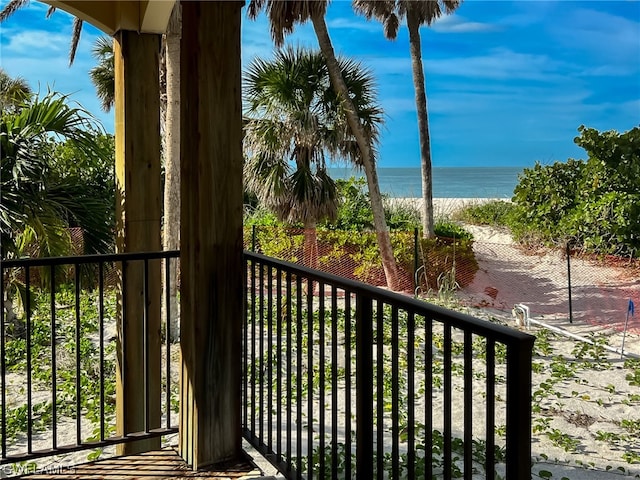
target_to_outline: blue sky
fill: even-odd
[[[581,124],[599,129],[625,131],[640,124],[640,1],[517,1],[513,2],[466,0],[454,14],[421,31],[429,107],[433,166],[531,166],[536,161],[546,164],[569,158],[583,158],[585,153],[572,142]],[[369,22],[353,13],[349,1],[333,1],[328,10],[327,21],[336,52],[359,60],[372,70],[377,80],[380,102],[386,112],[386,123],[380,147],[379,167],[419,166],[419,148],[407,30],[402,27],[395,43],[385,40],[379,22]],[[94,64],[90,51],[99,31],[87,25],[84,30],[76,62],[70,69],[67,60],[72,18],[60,10],[45,20],[46,5],[34,1],[0,27],[0,64],[10,75],[25,77],[36,91],[46,92],[47,88],[66,93],[94,114],[108,131],[113,131],[113,113],[105,114],[100,109],[87,73]],[[251,21],[243,18],[243,65],[257,56],[269,58],[273,48],[265,18]],[[288,40],[291,44],[317,47],[316,38],[310,25],[303,25]]]

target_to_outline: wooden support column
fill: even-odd
[[[181,347],[182,355],[180,413],[180,454],[194,469],[238,457],[241,451],[241,328],[244,308],[242,293],[244,278],[242,258],[242,144],[240,26],[242,2],[232,1],[216,2],[182,1],[181,86]]]
[[[115,34],[114,46],[115,62],[116,196],[117,252],[145,252],[161,250],[161,172],[160,168],[159,65],[160,36],[155,34],[140,34],[130,31],[121,31]],[[124,435],[145,430],[147,419],[149,429],[159,428],[161,416],[160,337],[160,263],[156,261],[149,263],[146,290],[144,284],[144,262],[129,262],[120,273],[120,285],[118,329],[118,357],[116,377],[116,412],[117,434]],[[161,448],[160,437],[118,445],[117,454],[129,454]],[[149,334],[145,335],[145,315]],[[148,418],[145,413],[145,404],[148,408]],[[150,387],[145,390],[145,379]],[[145,289],[148,299],[145,305]],[[148,351],[148,363],[144,360]]]

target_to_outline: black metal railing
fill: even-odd
[[[157,315],[162,301],[169,313],[170,297],[149,296],[150,283],[157,289],[161,276],[167,284],[177,280],[170,277],[170,264],[178,261],[179,251],[152,252],[0,261],[2,279],[0,290],[3,306],[0,310],[0,428],[1,464],[29,461],[41,457],[97,448],[155,437],[177,432],[171,397],[177,395],[177,368],[171,368],[170,320],[163,325],[165,340],[158,357],[150,357],[150,319],[150,315]],[[143,340],[139,347],[143,358],[144,382],[136,387],[144,401],[144,426],[138,430],[116,432],[116,377],[118,369],[126,370],[127,353],[122,351],[122,332],[118,333],[118,327],[139,322]],[[126,284],[138,283],[143,307],[141,318],[128,318],[124,306],[136,300],[128,298]],[[150,370],[161,372],[161,398],[150,398]],[[149,419],[150,403],[156,405],[163,418]],[[120,374],[123,390],[129,393],[126,374]],[[119,367],[116,355],[121,355]],[[159,360],[163,365],[152,365]]]
[[[349,479],[486,478],[529,479],[531,472],[531,357],[534,338],[522,332],[445,309],[408,297],[245,251],[247,274],[244,340],[244,437],[289,478]]]

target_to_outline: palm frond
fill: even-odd
[[[69,65],[71,66],[74,62],[82,31],[83,21],[75,16],[72,27],[72,34],[70,47],[69,58]]]
[[[335,92],[331,85],[325,60],[320,52],[290,47],[277,51],[272,60],[257,59],[250,64],[244,75],[245,123],[244,145],[247,158],[244,171],[246,186],[281,219],[291,222],[315,223],[325,218],[334,218],[337,211],[337,197],[335,185],[326,170],[326,157],[343,157],[357,165],[361,163],[360,152],[348,125],[344,102]],[[376,142],[383,114],[376,100],[376,91],[371,72],[358,63],[347,59],[339,59],[348,88],[371,142]]]
[[[270,31],[275,44],[279,47],[283,45],[285,36],[293,32],[295,24],[301,24],[307,21],[316,15],[324,16],[328,4],[328,0],[306,0],[302,1],[286,0],[250,0],[247,11],[250,19],[255,19],[263,9],[269,19]]]
[[[9,109],[17,109],[26,101],[31,97],[32,93],[31,89],[27,81],[21,77],[12,77],[7,74],[4,69],[0,68],[0,111],[4,112]]]
[[[15,12],[28,4],[30,0],[10,0],[4,8],[0,13],[0,23],[3,22],[13,15]]]
[[[110,111],[115,101],[114,57],[112,40],[108,37],[102,36],[95,41],[92,51],[92,55],[98,64],[90,70],[89,74],[92,82],[96,90],[96,93],[101,103],[101,108],[106,112]]]
[[[90,240],[95,236],[95,244],[99,249],[101,239],[111,238],[111,227],[105,218],[111,210],[111,206],[98,202],[89,195],[92,186],[76,180],[75,189],[52,173],[53,138],[58,137],[70,142],[88,157],[103,156],[100,144],[95,140],[96,124],[88,113],[82,109],[68,106],[66,96],[50,92],[46,97],[33,99],[18,112],[2,115],[0,123],[0,187],[3,196],[0,208],[0,220],[3,255],[17,250],[16,235],[29,227],[34,231],[42,252],[50,254],[64,250],[66,243],[65,236],[60,231],[73,223],[80,223],[91,226]]]
[[[383,25],[383,30],[386,38],[391,39],[396,39],[400,21],[396,11],[397,7],[396,0],[353,0],[352,5],[355,12],[363,15],[367,20],[376,19],[380,20]]]

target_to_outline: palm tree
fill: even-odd
[[[420,143],[422,178],[423,208],[422,212],[423,234],[425,238],[435,237],[434,226],[432,180],[432,165],[426,91],[421,49],[421,40],[419,30],[421,25],[430,25],[444,13],[451,14],[460,4],[462,0],[353,0],[353,6],[356,11],[364,14],[367,19],[374,17],[382,21],[386,38],[396,39],[399,23],[399,18],[406,18],[409,33],[410,47]]]
[[[15,111],[21,105],[31,97],[32,93],[27,81],[21,77],[13,78],[6,73],[4,69],[0,68],[0,112],[10,111],[8,110]]]
[[[292,1],[270,0],[251,0],[248,7],[249,18],[256,18],[261,10],[265,9],[270,22],[272,36],[277,46],[283,45],[285,34],[291,33],[295,24],[311,20],[316,34],[321,52],[326,62],[331,83],[334,89],[344,104],[347,123],[360,151],[361,164],[367,178],[377,238],[388,287],[393,290],[399,290],[397,267],[393,253],[389,233],[384,215],[384,211],[371,144],[360,121],[359,114],[350,96],[335,55],[324,17],[328,2],[327,0]]]
[[[38,250],[32,253],[49,256],[69,253],[70,247],[67,226],[79,225],[90,238],[86,245],[91,247],[90,253],[107,250],[112,236],[112,226],[104,219],[109,207],[100,199],[91,197],[92,189],[74,177],[60,175],[52,168],[53,162],[52,138],[64,139],[71,142],[90,159],[104,155],[105,150],[97,147],[95,140],[97,125],[89,113],[82,109],[69,107],[66,96],[51,92],[41,99],[37,97],[14,112],[4,112],[0,119],[0,190],[2,197],[0,204],[0,226],[2,257],[20,256],[26,246],[25,239],[30,239],[30,244]]]
[[[335,184],[326,171],[326,157],[345,158],[360,164],[360,153],[349,132],[343,104],[331,86],[326,62],[319,52],[288,48],[277,52],[273,61],[256,60],[249,66],[244,80],[246,105],[245,144],[249,156],[245,168],[245,177],[248,190],[253,193],[282,220],[290,222],[303,222],[305,231],[304,259],[307,266],[315,267],[317,263],[316,225],[319,220],[336,218],[338,198]],[[383,112],[376,106],[373,82],[369,71],[352,61],[338,58],[338,64],[371,141],[376,142]]]
[[[180,2],[176,1],[164,37],[164,49],[163,66],[165,93],[162,111],[165,165],[163,232],[163,249],[168,250],[176,250],[180,248],[180,98],[180,48],[182,24]],[[163,284],[163,299],[167,295],[166,290],[168,290],[169,303],[170,335],[172,341],[176,341],[179,336],[179,324],[177,289],[177,285],[175,280],[168,285]],[[177,279],[177,262],[170,262],[170,279]]]
[[[113,47],[113,41],[110,37],[101,36],[95,42],[92,51],[92,55],[98,64],[89,71],[90,78],[96,90],[96,94],[101,102],[101,107],[105,112],[109,112],[113,106],[115,101],[115,69]]]

